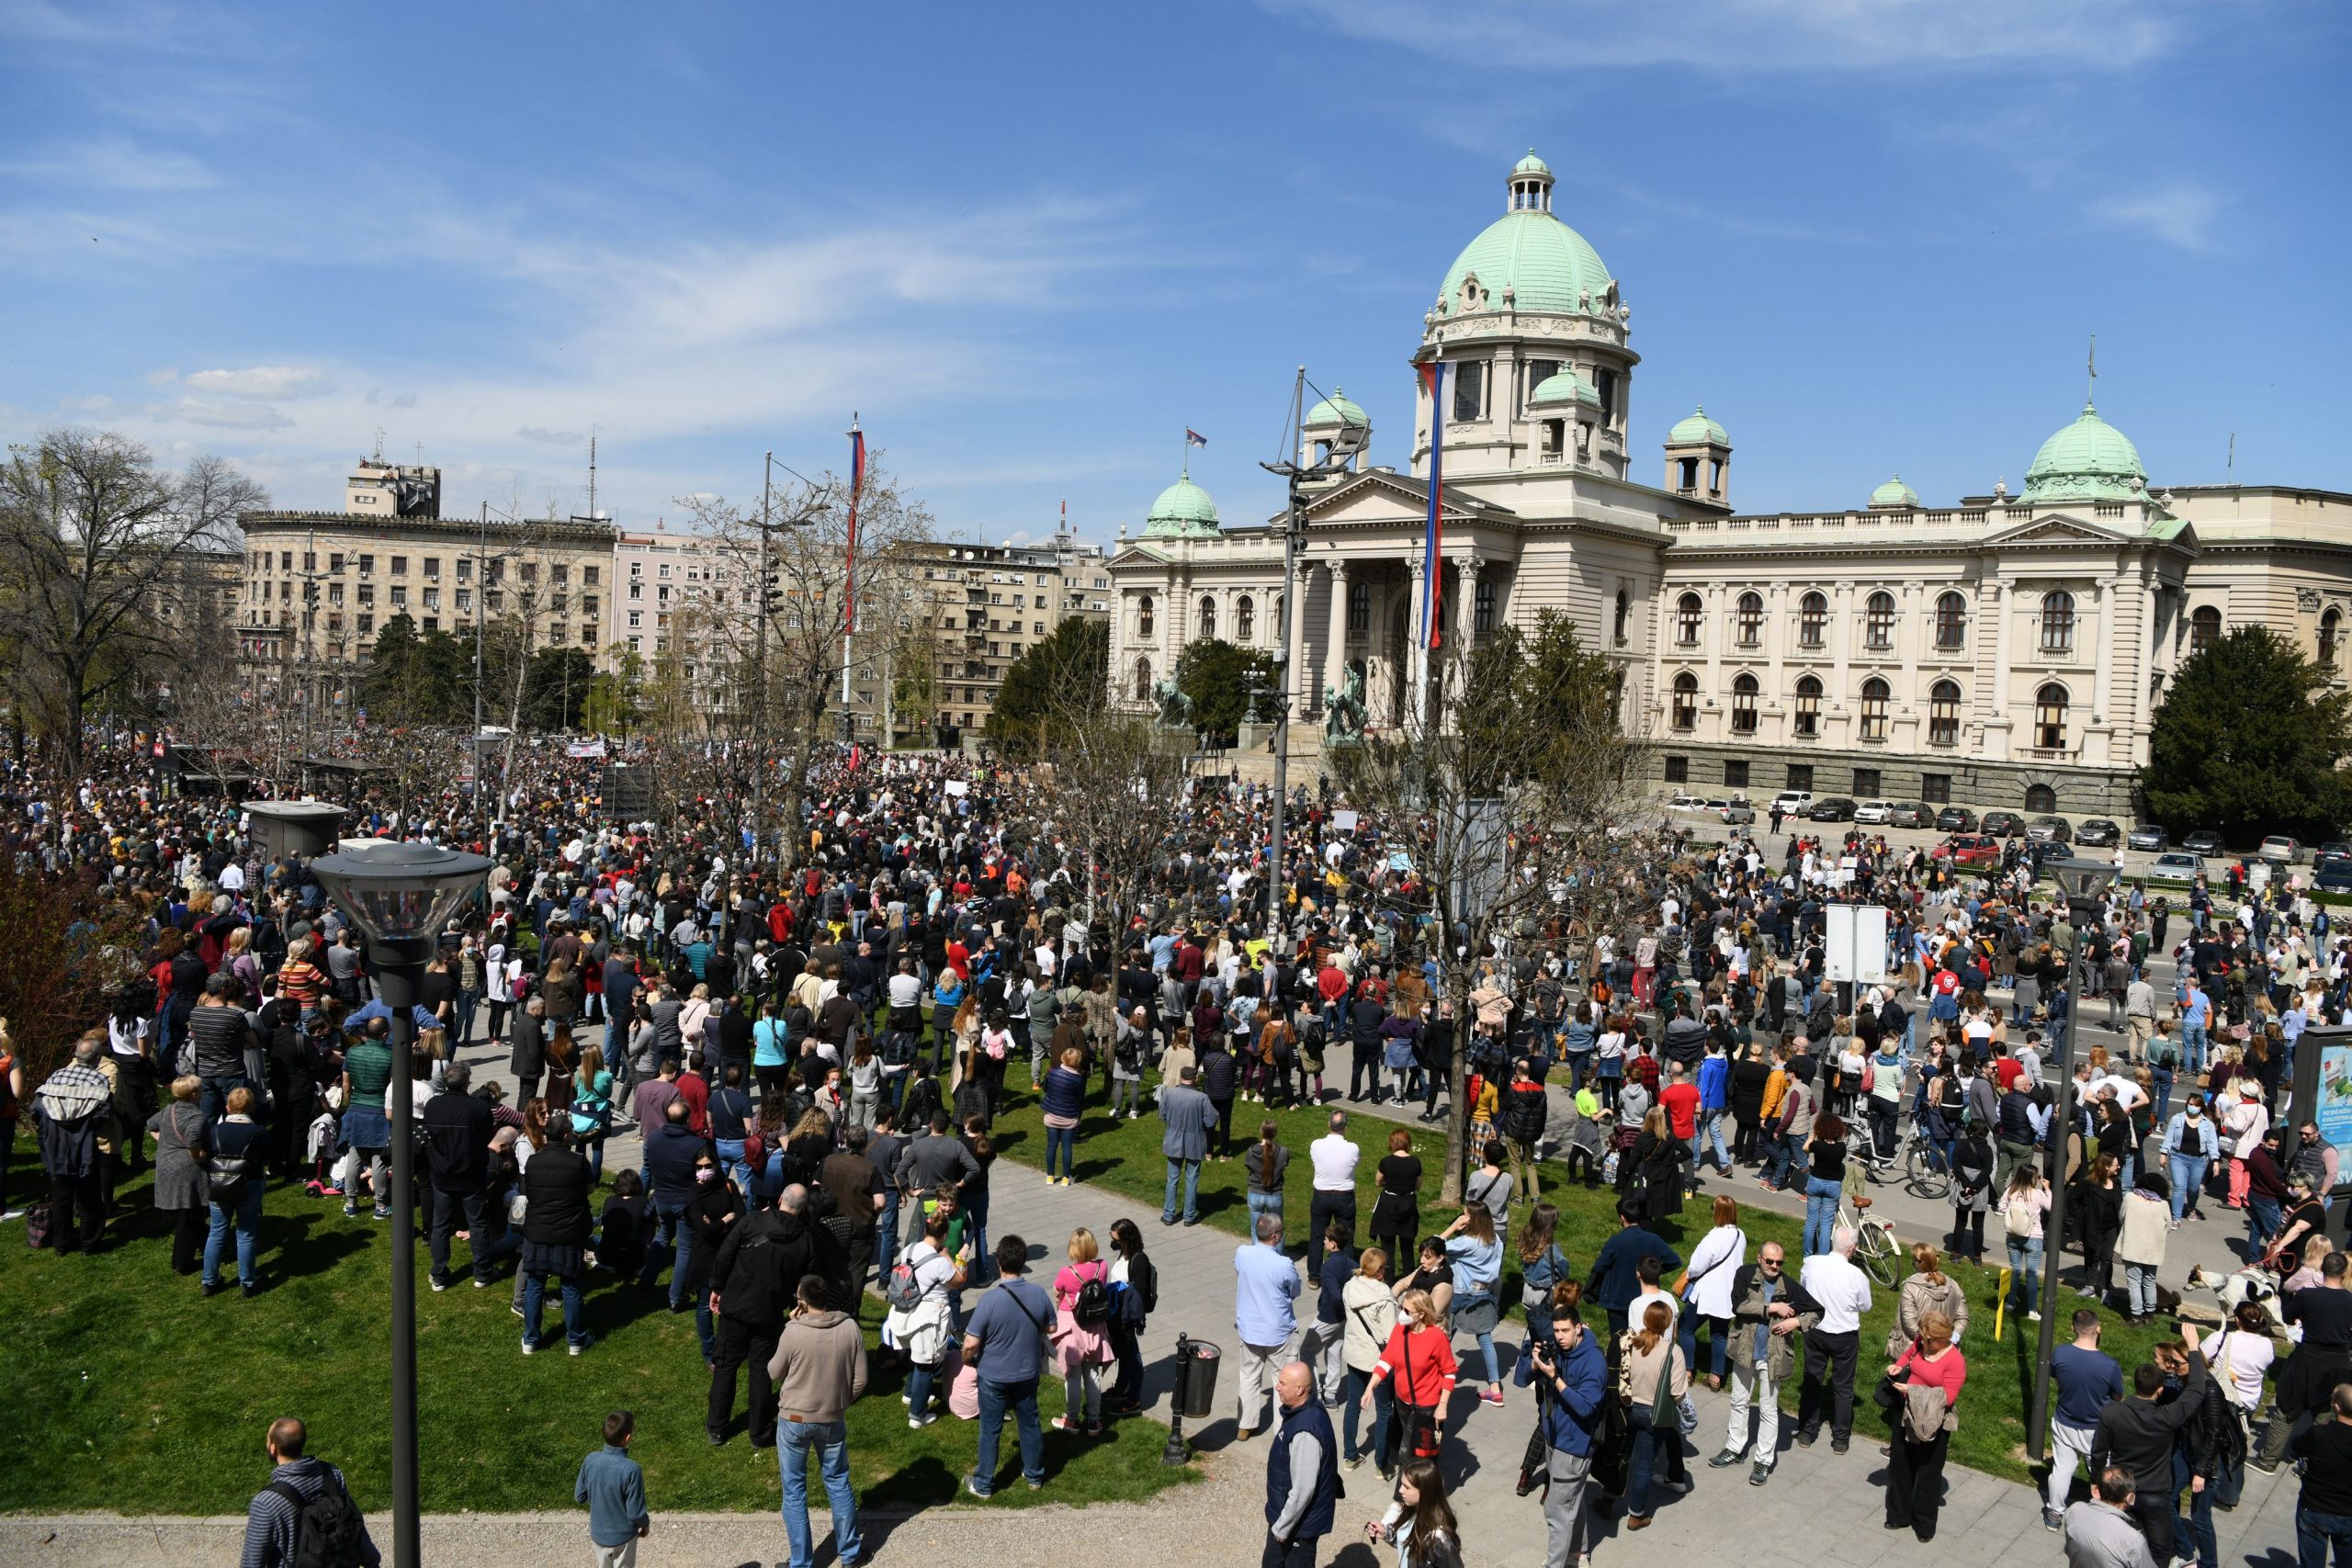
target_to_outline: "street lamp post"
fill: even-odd
[[[1287,490],[1283,581],[1275,649],[1274,789],[1269,825],[1266,932],[1270,950],[1278,950],[1282,903],[1283,864],[1294,672],[1290,665],[1293,618],[1301,614],[1296,557],[1306,531],[1302,486],[1344,474],[1368,440],[1369,427],[1343,414],[1329,455],[1321,461],[1302,465],[1295,451],[1280,462],[1261,464],[1266,470],[1286,479]],[[1301,438],[1306,369],[1301,365],[1296,371],[1289,430],[1294,442]]]
[[[407,1057],[414,1040],[413,1012],[434,941],[466,897],[483,883],[492,863],[481,856],[414,842],[387,842],[347,850],[315,861],[311,868],[335,905],[367,939],[368,955],[390,1010],[394,1059],[388,1111],[391,1125],[392,1293],[391,1309],[392,1498],[395,1568],[418,1568],[421,1562],[416,1370],[414,1188],[412,1080]]]
[[[2043,1159],[2052,1192],[2046,1230],[2040,1305],[2041,1314],[2030,1416],[2026,1436],[2029,1459],[2037,1464],[2044,1458],[2049,1423],[2050,1375],[2058,1313],[2056,1301],[2065,1234],[2066,1197],[2064,1165],[2066,1144],[2077,1109],[2073,1100],[2073,1067],[2076,1032],[2083,1015],[2084,930],[2098,919],[2101,897],[2118,874],[2111,864],[2073,861],[2054,867],[2076,935],[2069,961],[2065,1028],[2059,1033],[2058,1080]]]

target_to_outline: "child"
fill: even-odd
[[[650,1532],[641,1467],[628,1453],[633,1436],[633,1413],[622,1410],[610,1413],[604,1421],[604,1447],[584,1458],[575,1483],[575,1502],[587,1504],[590,1511],[590,1529],[599,1568],[634,1568],[637,1542]]]
[[[601,1215],[597,1263],[627,1280],[638,1278],[644,1263],[650,1217],[641,1178],[637,1170],[624,1168],[615,1176],[613,1194],[607,1201]]]
[[[1596,1100],[1591,1109],[1572,1118],[1567,1146],[1564,1158],[1566,1177],[1574,1180],[1581,1165],[1585,1186],[1591,1190],[1599,1185],[1603,1140],[1600,1111]],[[1579,1107],[1589,1093],[1589,1089],[1578,1095]]]

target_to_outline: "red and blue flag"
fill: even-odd
[[[1441,645],[1442,513],[1442,433],[1444,422],[1444,367],[1442,361],[1430,361],[1419,367],[1419,377],[1430,400],[1431,417],[1431,444],[1430,458],[1428,508],[1425,525],[1423,586],[1419,615],[1425,648],[1435,649]]]

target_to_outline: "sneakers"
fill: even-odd
[[[575,1358],[582,1355],[597,1341],[597,1337],[592,1334],[583,1337],[582,1340],[569,1343],[568,1349],[571,1356]]]
[[[474,1289],[489,1289],[491,1282],[488,1279],[477,1275],[470,1280]]]
[[[1849,1437],[1833,1437],[1831,1448],[1833,1453],[1841,1455],[1849,1451],[1850,1444]]]
[[[1800,1430],[1794,1434],[1793,1439],[1797,1447],[1810,1449],[1817,1438],[1817,1433]]]
[[[445,1292],[449,1287],[450,1281],[445,1279],[437,1278],[429,1278],[430,1288],[435,1293]]]
[[[965,1492],[976,1499],[983,1501],[989,1500],[992,1495],[991,1492],[981,1489],[970,1476],[966,1476],[963,1484]]]
[[[910,1429],[920,1429],[936,1422],[939,1418],[935,1412],[928,1412],[922,1415],[910,1415],[907,1424]]]
[[[536,1354],[539,1348],[539,1343],[526,1337],[521,1339],[520,1344],[521,1350],[524,1355],[527,1356]]]
[[[1483,1402],[1499,1408],[1506,1403],[1502,1392],[1498,1387],[1489,1387],[1481,1393],[1480,1397]]]
[[[2024,1321],[2037,1323],[2041,1321],[2041,1315],[2038,1310],[2029,1310],[2024,1315]]]
[[[2053,1532],[2062,1532],[2064,1528],[2064,1517],[2058,1510],[2052,1509],[2045,1506],[2041,1512],[2044,1529]]]
[[[510,1312],[519,1319],[525,1318],[526,1314],[522,1307],[510,1302]]]
[[[347,1218],[357,1218],[359,1213],[357,1205],[353,1202],[345,1202],[342,1209],[343,1215]]]
[[[1745,1456],[1744,1451],[1725,1448],[1707,1461],[1711,1468],[1724,1469],[1739,1462]]]
[[[1753,1486],[1763,1486],[1769,1482],[1773,1468],[1770,1464],[1758,1463],[1752,1469],[1748,1483]]]

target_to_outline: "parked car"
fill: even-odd
[[[2262,840],[2258,849],[2259,857],[2264,861],[2274,864],[2290,865],[2300,863],[2304,853],[2300,840],[2287,835],[2270,835]]]
[[[2017,813],[2007,811],[1993,811],[1985,814],[1980,825],[1980,831],[1996,837],[2015,837],[2021,834],[2025,828],[2024,819]]]
[[[2127,846],[2133,850],[2160,852],[2165,850],[2170,843],[2168,829],[2155,825],[2143,825],[2131,829],[2127,839]]]
[[[1786,790],[1775,795],[1771,807],[1785,816],[1803,817],[1810,810],[1815,795],[1809,791]]]
[[[2314,853],[2314,864],[2318,865],[2336,861],[2352,861],[2352,844],[2340,841],[2329,841],[2322,844]]]
[[[1815,802],[1807,814],[1811,819],[1818,821],[1853,820],[1858,804],[1849,797],[1829,796]]]
[[[2171,852],[2159,856],[2147,874],[2147,881],[2186,886],[2191,884],[2205,874],[2204,861],[2199,854],[2183,852]]]
[[[1751,825],[1758,819],[1754,807],[1743,800],[1716,800],[1709,802],[1708,810],[1728,825]]]
[[[1933,812],[1922,803],[1911,802],[1897,802],[1890,807],[1889,825],[1900,828],[1923,828],[1933,824]]]
[[[1937,830],[1948,833],[1973,833],[1978,829],[1978,819],[1976,814],[1969,808],[1959,806],[1946,806],[1938,812],[1934,824]]]
[[[2187,836],[2182,841],[2182,849],[2194,854],[2219,856],[2224,852],[2224,845],[2219,834],[2210,830],[2199,830]]]
[[[1697,812],[1706,809],[1707,803],[1703,797],[1683,791],[1677,791],[1667,801],[1667,810],[1674,812]]]
[[[1930,852],[1933,858],[1948,858],[1956,865],[1984,867],[1998,866],[2003,851],[1997,840],[1979,835],[1954,836]]]
[[[2071,826],[2064,818],[2052,816],[2034,818],[2027,827],[2026,837],[2033,842],[2070,843],[2073,836]]]
[[[2321,891],[2342,893],[2352,892],[2352,855],[2321,862],[2314,873],[2313,885]]]
[[[1871,800],[1857,804],[1852,819],[1859,825],[1886,825],[1890,822],[1891,804],[1883,800]]]
[[[2120,826],[2110,819],[2090,818],[2075,827],[2073,841],[2077,845],[2086,847],[2112,847],[2120,841],[2121,835]]]
[[[2072,845],[2053,840],[2034,842],[2032,849],[2037,870],[2047,863],[2069,861],[2077,858]]]

